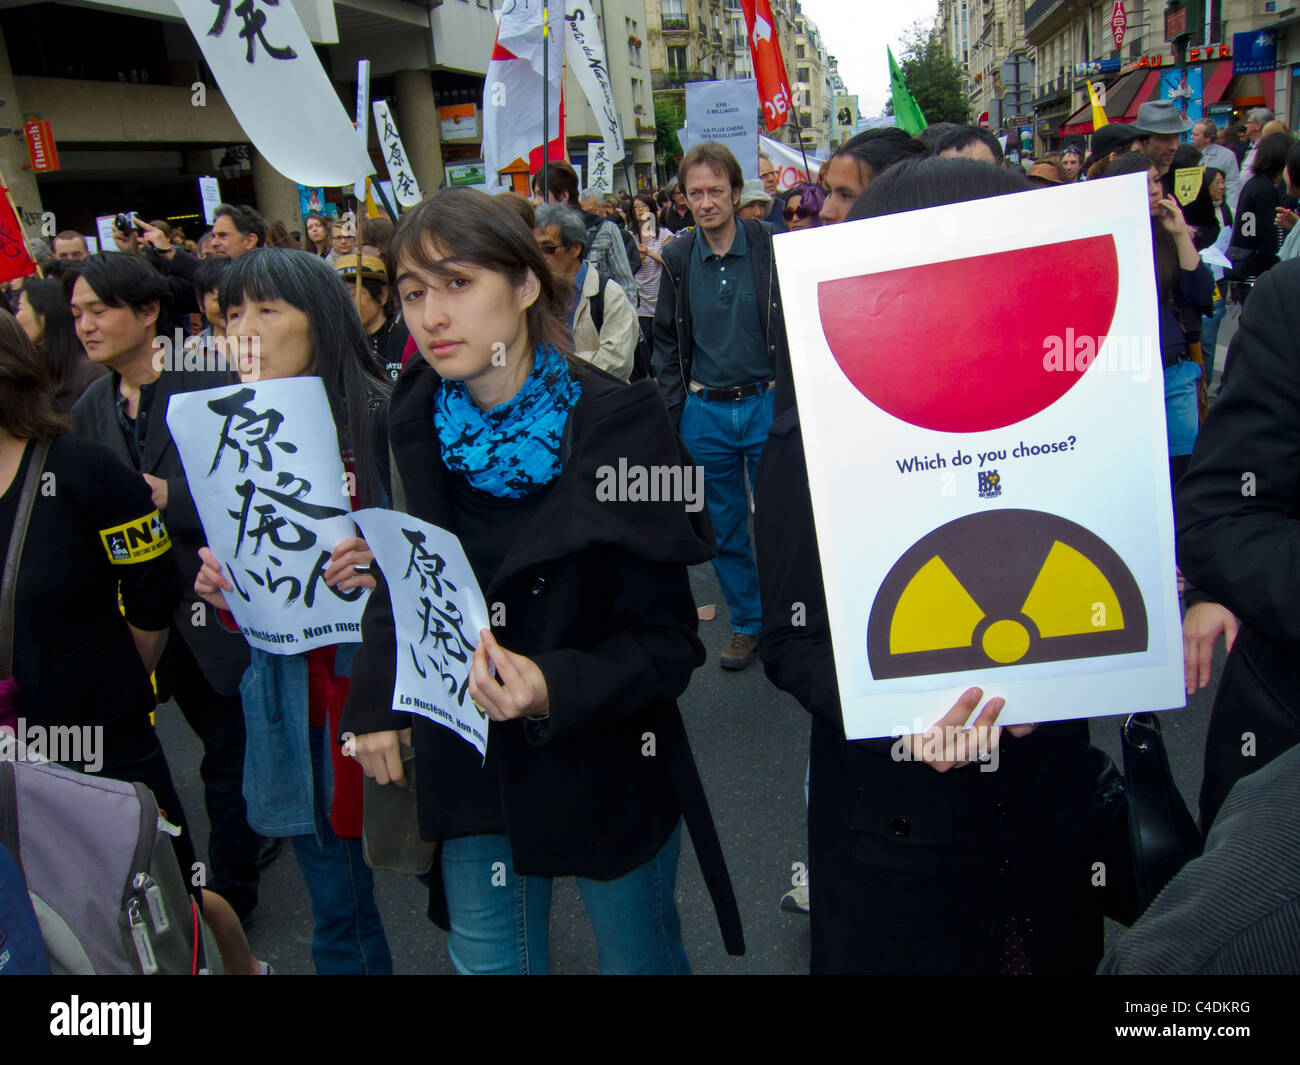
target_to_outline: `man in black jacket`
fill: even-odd
[[[182,370],[182,352],[171,350],[175,338],[157,327],[165,319],[166,281],[136,256],[102,252],[87,259],[73,287],[71,305],[77,331],[92,361],[108,366],[112,372],[94,382],[72,411],[78,433],[104,444],[145,479],[170,533],[185,595],[173,617],[172,632],[157,671],[160,695],[174,697],[188,723],[205,744],[201,769],[211,830],[210,849],[212,864],[204,885],[226,898],[241,917],[251,912],[257,901],[259,837],[247,826],[243,795],[244,723],[238,685],[248,664],[248,648],[241,635],[226,631],[194,591],[199,549],[206,541],[165,416],[171,395],[230,384],[233,376],[224,369]],[[196,871],[183,870],[188,880]]]
[[[1189,581],[1231,610],[1242,622],[1219,683],[1209,728],[1200,804],[1201,828],[1207,832],[1232,785],[1300,742],[1300,518],[1300,340],[1292,309],[1300,298],[1300,260],[1277,264],[1257,280],[1232,343],[1220,394],[1199,434],[1191,463],[1176,487],[1180,566]]]
[[[789,363],[769,226],[762,222],[734,217],[743,184],[742,171],[728,148],[715,142],[703,142],[686,153],[679,168],[679,182],[700,228],[682,233],[666,248],[654,327],[654,367],[661,391],[689,450],[704,467],[707,498],[719,545],[714,567],[731,614],[733,637],[722,653],[721,666],[738,671],[751,664],[762,622],[758,582],[748,530],[749,508],[745,477],[746,463],[751,487],[755,481],[764,441],[773,417],[773,386],[777,362]]]

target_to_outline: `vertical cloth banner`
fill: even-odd
[[[201,202],[205,223],[210,226],[215,222],[215,209],[221,204],[218,178],[209,176],[200,176],[198,179]]]
[[[588,176],[586,186],[604,193],[610,193],[612,189],[613,178],[612,171],[612,164],[607,149],[607,144],[604,140],[588,142],[587,167]]]
[[[22,229],[12,207],[9,193],[7,189],[0,188],[0,239],[0,284],[36,272],[36,264],[29,253]]]
[[[338,440],[322,380],[315,376],[255,382],[175,395],[170,399],[166,416],[209,547],[236,589],[225,598],[249,645],[272,654],[292,654],[337,643],[359,642],[366,589],[337,590],[323,580],[333,550],[340,542],[356,535],[350,505],[353,476],[344,472]]]
[[[490,185],[499,173],[521,159],[533,173],[540,169],[543,153],[540,107],[543,79],[542,0],[515,0],[512,6],[501,11],[494,48],[488,66],[483,93],[483,155]],[[565,159],[565,146],[562,92],[564,47],[562,37],[563,19],[552,20],[548,46],[550,90],[547,125],[552,134],[545,156],[553,161]],[[561,0],[553,0],[558,13]]]
[[[422,197],[414,174],[386,100],[376,100],[373,104],[374,119],[384,159],[400,206],[404,208],[418,204]]]
[[[490,627],[486,604],[458,538],[450,532],[401,512],[371,508],[353,515],[384,576],[392,606],[397,654],[392,710],[419,714],[454,731],[485,757],[489,721],[476,707],[468,695],[468,682],[479,631]]]
[[[357,84],[355,118],[354,126],[360,141],[362,149],[368,156],[368,148],[370,72],[370,60],[362,58],[357,61]],[[366,182],[364,174],[354,182],[353,191],[354,198],[360,203],[364,201],[366,193]]]
[[[915,136],[925,129],[928,124],[920,108],[907,87],[902,73],[892,54],[892,50],[887,47],[889,64],[894,115],[897,127]]]
[[[239,125],[268,163],[288,179],[309,186],[344,186],[373,171],[368,157],[313,48],[292,3],[263,0],[244,0],[232,9],[232,0],[175,0]]]
[[[1168,709],[1184,705],[1181,619],[1177,595],[1164,397],[1147,183],[1140,174],[817,228],[775,244],[846,738],[857,739],[924,732],[972,685],[1007,700],[999,725]],[[924,310],[942,292],[946,313],[934,318]],[[950,339],[953,322],[963,322],[962,342]],[[1062,261],[1070,261],[1075,282],[1060,276]]]
[[[566,0],[564,21],[566,26],[565,53],[568,64],[594,111],[603,140],[612,175],[612,166],[623,161],[625,150],[604,47],[589,0]]]
[[[769,157],[780,172],[778,188],[787,189],[800,182],[815,181],[821,166],[826,160],[809,152],[807,156],[807,167],[811,169],[811,174],[806,170],[802,153],[796,149],[760,134],[759,141],[760,150]]]
[[[687,128],[693,141],[715,141],[726,145],[739,162],[745,179],[758,178],[758,89],[755,79],[738,79],[687,83],[685,89]]]
[[[792,94],[775,27],[769,0],[741,0],[751,57],[768,132],[775,130],[787,123],[792,107]]]

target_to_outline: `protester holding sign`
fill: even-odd
[[[254,648],[241,688],[248,735],[245,780],[250,822],[266,836],[290,836],[311,897],[314,920],[313,959],[318,973],[390,974],[391,958],[360,842],[361,777],[356,765],[327,740],[327,729],[335,728],[348,690],[348,675],[355,643],[322,646],[302,654],[271,654]],[[301,251],[267,248],[238,258],[222,279],[221,302],[229,336],[256,342],[258,355],[240,379],[250,381],[316,376],[324,382],[346,466],[355,479],[356,494],[340,497],[369,506],[381,502],[383,491],[370,439],[373,414],[383,387],[363,370],[370,362],[369,346],[350,294],[320,257]],[[374,587],[366,568],[373,559],[363,539],[354,537],[337,544],[324,575],[324,584],[341,592]],[[224,612],[235,587],[206,547],[194,588],[206,601]]]
[[[544,973],[549,969],[548,926],[552,877],[575,876],[596,936],[602,972],[689,972],[674,895],[683,816],[723,918],[729,950],[743,951],[734,897],[675,700],[704,659],[686,568],[711,554],[711,535],[699,507],[600,490],[616,464],[685,470],[689,461],[650,382],[623,385],[568,355],[565,295],[523,221],[511,207],[478,191],[448,188],[403,216],[391,248],[402,307],[421,356],[404,367],[388,411],[394,494],[404,512],[458,535],[485,597],[494,629],[477,632],[468,692],[490,724],[485,759],[457,733],[425,716],[391,712],[398,648],[409,636],[395,621],[384,578],[369,599],[344,722],[364,770],[381,784],[404,784],[397,734],[413,726],[421,835],[442,844],[433,871],[431,913],[449,932],[449,954],[459,972]]]
[[[765,624],[760,650],[768,677],[812,714],[808,876],[818,884],[812,903],[812,971],[819,973],[1090,973],[1102,951],[1102,892],[1089,881],[1093,861],[1107,861],[1093,809],[1097,770],[1084,721],[998,727],[1004,699],[971,687],[927,733],[847,742],[797,406],[777,414],[764,452],[756,495],[755,525]],[[908,160],[877,175],[849,218],[867,218],[1025,191],[1030,187],[1017,175],[972,159]],[[917,694],[917,718],[933,719],[933,707]],[[974,716],[972,732],[958,732]]]

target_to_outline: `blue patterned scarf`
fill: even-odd
[[[463,382],[443,379],[435,397],[435,424],[445,467],[465,477],[473,487],[497,497],[522,498],[551,482],[561,472],[560,447],[566,421],[581,395],[581,384],[570,374],[566,357],[555,348],[545,344],[534,352],[534,367],[519,392],[510,400],[484,413],[476,406]]]

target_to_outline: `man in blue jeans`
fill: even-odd
[[[773,418],[775,362],[789,357],[772,248],[772,227],[761,221],[735,217],[744,179],[740,166],[725,145],[703,141],[685,154],[677,175],[698,228],[685,230],[666,248],[654,326],[654,366],[660,389],[690,453],[704,468],[706,495],[717,538],[718,555],[713,564],[731,615],[733,634],[721,655],[722,668],[740,670],[751,664],[762,623],[758,581],[748,529],[749,505],[746,477],[752,490],[762,449]]]

